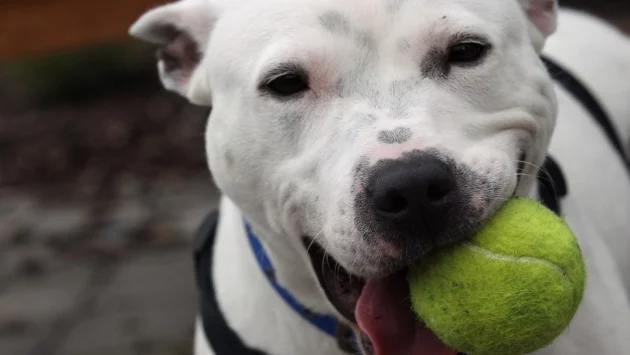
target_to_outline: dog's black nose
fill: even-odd
[[[449,212],[458,201],[457,187],[453,172],[449,165],[433,157],[424,157],[420,159],[392,161],[373,171],[366,186],[366,193],[374,213],[389,221],[390,225],[396,229],[415,229],[416,233],[425,230],[424,234],[433,235],[438,234],[445,222]]]

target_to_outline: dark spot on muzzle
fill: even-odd
[[[378,133],[378,140],[386,144],[401,144],[409,140],[412,136],[412,132],[410,128],[404,127],[398,127],[393,130],[387,131],[383,130]]]

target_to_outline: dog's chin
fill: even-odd
[[[349,325],[355,330],[356,340],[363,353],[367,355],[402,354],[457,354],[456,350],[450,349],[444,344],[413,314],[409,296],[409,287],[407,281],[408,268],[403,266],[391,274],[381,278],[365,278],[350,274],[345,268],[313,241],[305,238],[304,242],[308,247],[308,252],[319,282],[330,302]]]

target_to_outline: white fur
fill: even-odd
[[[551,346],[535,354],[617,355],[630,352],[630,307],[627,293],[630,286],[630,236],[630,183],[622,163],[593,119],[565,90],[552,82],[537,57],[546,39],[554,31],[557,5],[553,0],[412,0],[403,1],[368,0],[187,0],[148,12],[132,29],[132,34],[150,41],[161,43],[150,35],[166,22],[188,31],[198,41],[204,54],[197,68],[174,85],[167,72],[162,74],[167,87],[198,103],[213,104],[206,135],[208,162],[218,187],[224,192],[215,254],[214,277],[218,299],[228,321],[248,345],[275,354],[341,354],[333,340],[305,322],[278,297],[256,265],[243,231],[242,216],[248,218],[276,266],[278,281],[313,311],[335,313],[318,284],[300,236],[310,235],[350,272],[366,277],[389,273],[384,262],[388,246],[363,242],[352,211],[354,167],[365,156],[369,164],[384,158],[395,158],[412,149],[436,149],[483,176],[500,194],[488,203],[478,202],[486,217],[516,188],[519,195],[535,195],[534,175],[549,149],[568,177],[569,196],[563,205],[567,220],[580,239],[588,265],[588,286],[583,304],[566,332]],[[630,43],[627,38],[595,18],[563,9],[559,15],[558,30],[546,43],[545,51],[580,76],[610,112],[625,142],[630,142]],[[481,65],[471,68],[452,67],[447,80],[420,75],[420,66],[430,48],[445,46],[449,32],[472,32],[488,37],[495,48]],[[259,93],[260,82],[270,68],[285,61],[297,62],[309,71],[311,90],[298,100],[280,101]],[[402,144],[385,146],[376,139],[378,132],[403,126],[412,130],[412,138]],[[324,31],[317,17],[332,10],[344,14],[350,30]],[[515,171],[519,148],[528,147],[527,173],[518,186]],[[199,328],[195,348],[197,355],[212,354]],[[400,11],[388,13],[386,3],[400,3]],[[482,195],[484,186],[470,186]],[[396,84],[405,89],[391,93]],[[363,73],[355,69],[365,64]]]

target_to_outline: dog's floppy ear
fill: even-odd
[[[556,29],[558,6],[558,0],[519,0],[529,20],[530,26],[530,36],[534,45],[538,51],[541,51],[547,37],[553,33]]]
[[[211,95],[204,74],[199,72],[198,66],[201,61],[215,23],[219,14],[218,8],[213,4],[214,0],[183,0],[155,8],[142,15],[131,27],[129,32],[132,36],[158,46],[158,69],[161,81],[166,89],[179,93],[193,103],[210,106],[211,102]]]

